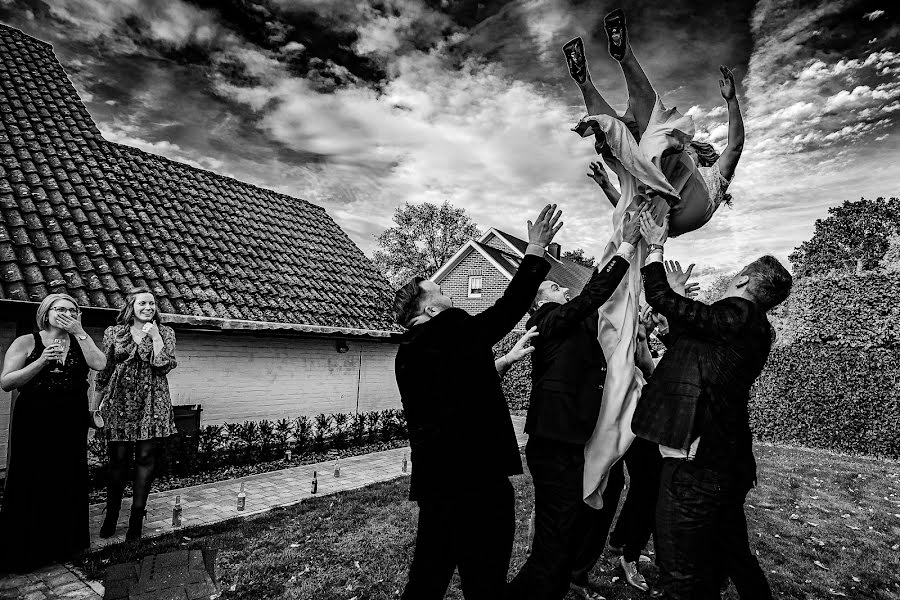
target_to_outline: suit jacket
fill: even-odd
[[[395,362],[395,372],[409,431],[413,467],[409,499],[420,500],[462,493],[467,489],[476,494],[479,487],[522,472],[519,451],[509,412],[495,367],[492,347],[510,331],[527,311],[550,267],[542,257],[526,255],[502,297],[491,307],[476,316],[457,308],[446,309],[425,323],[411,327],[402,337]]]
[[[595,271],[591,279],[580,294],[564,304],[549,302],[542,305],[528,320],[527,327],[537,326],[539,335],[533,341],[535,349],[532,355],[532,388],[525,429],[529,435],[581,445],[587,442],[595,427],[599,414],[606,374],[606,362],[598,337],[598,309],[614,292],[628,271],[629,262],[620,256],[614,256],[602,270]]]
[[[756,466],[752,451],[752,435],[749,424],[748,405],[751,386],[761,372],[771,349],[772,329],[765,313],[748,299],[729,297],[710,305],[682,297],[669,288],[662,262],[646,265],[642,270],[647,303],[668,318],[671,325],[667,350],[643,390],[632,420],[632,430],[638,436],[663,445],[686,450],[697,437],[701,438],[695,460],[697,464],[734,476],[742,483],[751,485],[755,478]]]

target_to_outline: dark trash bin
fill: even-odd
[[[176,432],[165,444],[161,444],[160,468],[158,473],[180,476],[187,475],[195,469],[199,451],[199,442],[200,424],[202,408],[200,404],[193,405],[173,405],[173,409]]]

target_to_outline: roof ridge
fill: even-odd
[[[50,43],[33,36],[16,27],[0,22],[0,30],[5,30],[8,32],[22,36],[32,42],[37,42],[37,43],[45,46],[53,52],[53,45]]]

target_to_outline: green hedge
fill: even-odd
[[[174,435],[158,448],[159,460],[155,476],[172,475],[182,477],[213,469],[241,466],[283,458],[289,448],[296,457],[311,454],[407,439],[408,432],[405,414],[401,408],[354,414],[321,414],[313,418],[303,416],[291,419],[252,421],[203,426],[195,435]],[[90,478],[94,487],[104,487],[108,474],[107,440],[101,432],[89,442],[88,457]]]
[[[508,405],[511,410],[527,410],[529,402],[531,387],[531,357],[527,356],[509,369],[502,380],[503,391]],[[494,347],[495,359],[507,353],[516,343],[524,332],[520,331],[512,331]]]
[[[900,349],[900,277],[896,273],[869,272],[861,274],[836,274],[798,280],[787,303],[774,320],[778,325],[779,339],[754,389],[750,409],[751,424],[758,439],[808,446],[849,453],[858,453],[900,458],[900,361],[897,356]]]
[[[750,405],[751,426],[757,439],[825,449],[854,454],[866,454],[900,458],[900,392],[896,383],[900,380],[900,361],[894,351],[882,349],[857,349],[818,343],[798,343],[774,349],[763,373],[757,382]]]

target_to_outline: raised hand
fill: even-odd
[[[665,261],[665,267],[667,280],[671,289],[683,296],[687,296],[687,282],[695,265],[691,263],[685,272],[678,261]],[[692,289],[700,288],[698,284],[693,284]]]
[[[534,347],[530,343],[531,339],[538,335],[537,328],[538,327],[534,326],[521,336],[514,346],[506,355],[510,362],[518,362],[534,351]]]
[[[602,188],[612,185],[611,184],[606,171],[599,162],[590,162],[590,170],[587,174],[588,177],[592,179]]]
[[[733,73],[725,65],[720,65],[719,68],[723,78],[719,80],[720,91],[723,98],[727,101],[734,99],[736,94],[736,90]]]
[[[146,324],[142,327],[142,331],[146,334],[153,340],[161,339],[161,335],[158,327],[155,322],[151,322]]]
[[[648,203],[641,203],[639,208],[632,217],[627,211],[623,217],[623,241],[627,242],[633,245],[637,244],[641,237],[641,215],[645,213],[648,207]]]
[[[652,332],[657,327],[659,316],[650,305],[644,305],[641,310],[640,317],[640,321],[648,333]]]
[[[562,213],[556,210],[557,204],[548,204],[543,209],[534,223],[527,221],[529,243],[545,247],[550,243],[556,234],[563,225],[563,221],[559,221]]]
[[[80,314],[76,317],[72,317],[71,315],[64,313],[58,313],[56,317],[56,322],[67,332],[76,336],[86,334],[80,322]]]
[[[639,215],[641,235],[648,244],[655,244],[660,245],[664,244],[667,239],[669,226],[669,213],[665,215],[662,225],[658,224],[654,219],[649,212],[644,211]]]

